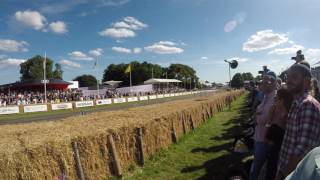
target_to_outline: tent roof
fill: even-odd
[[[116,81],[110,80],[112,81],[108,81],[104,82],[104,84],[113,85],[118,84],[123,82],[121,81]]]
[[[152,78],[154,79],[150,79],[146,81],[144,81],[144,84],[153,84],[168,83],[179,83],[182,81],[175,79],[158,79]]]

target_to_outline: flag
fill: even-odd
[[[95,69],[97,66],[97,58],[94,63],[93,69]]]
[[[130,73],[131,71],[131,64],[129,64],[125,71],[125,73]]]
[[[94,65],[94,69],[97,65],[97,61],[95,61]]]

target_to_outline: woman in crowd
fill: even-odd
[[[285,131],[287,116],[293,101],[293,95],[285,88],[287,87],[281,87],[277,92],[277,94],[275,98],[274,104],[270,111],[270,116],[269,121],[266,126],[268,127],[268,129],[266,135],[266,139],[267,141],[270,145],[270,147],[267,158],[267,166],[266,175],[265,179],[269,179],[271,180],[275,178],[277,168],[277,164],[280,150]]]

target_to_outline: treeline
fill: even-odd
[[[236,73],[233,77],[231,81],[231,87],[234,88],[240,88],[244,86],[244,82],[247,81],[251,81],[257,79],[261,78],[260,77],[260,76],[255,77],[257,78],[252,77],[254,76],[249,72],[245,73]]]
[[[163,67],[159,65],[146,62],[133,61],[131,63],[132,84],[135,85],[143,84],[143,82],[151,78],[160,78],[177,79],[183,81],[178,86],[190,88],[199,87],[200,83],[195,71],[192,67],[182,64],[172,64],[168,67]],[[29,59],[25,62],[20,65],[20,73],[21,75],[20,80],[22,81],[35,80],[42,80],[43,78],[44,57],[38,55]],[[123,81],[122,86],[130,86],[129,73],[124,73],[129,64],[122,63],[120,64],[111,64],[106,67],[102,76],[102,82],[108,81],[110,80]],[[52,59],[46,57],[46,75],[47,79],[63,79],[63,71],[61,66],[59,63],[55,63]],[[94,76],[87,74],[75,77],[73,80],[78,80],[81,87],[94,86],[97,84],[97,80]]]
[[[180,87],[185,85],[189,88],[190,84],[193,88],[199,81],[199,79],[196,75],[196,71],[192,68],[186,65],[180,64],[172,64],[168,67],[162,67],[159,65],[146,62],[141,62],[133,61],[132,63],[131,61],[132,84],[135,85],[143,84],[143,82],[151,78],[159,78],[166,79],[164,78],[173,79],[177,79],[182,81],[184,83],[180,83]],[[111,80],[118,80],[122,81],[124,86],[130,86],[129,74],[124,72],[129,65],[129,64],[120,63],[122,64],[110,64],[105,70],[103,76],[103,82]]]

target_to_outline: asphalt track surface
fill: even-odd
[[[109,111],[125,110],[130,108],[144,106],[155,104],[159,104],[171,101],[187,99],[189,99],[197,97],[204,97],[209,95],[210,94],[211,95],[215,92],[202,92],[202,93],[190,95],[181,96],[177,96],[168,98],[154,99],[155,100],[142,101],[127,103],[113,105],[100,107],[96,107],[91,109],[85,109],[79,112],[79,111],[75,112],[71,111],[61,112],[62,113],[51,115],[53,114],[46,115],[45,113],[35,117],[18,117],[14,119],[6,120],[2,120],[0,121],[0,125],[5,125],[20,124],[36,122],[47,121],[54,121],[73,116],[81,116],[96,112]]]

